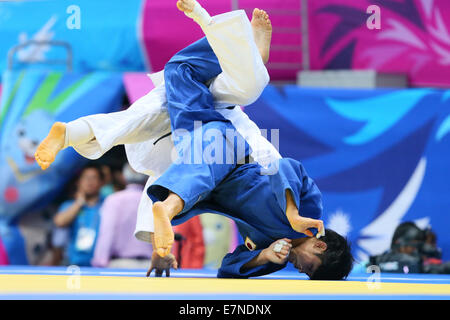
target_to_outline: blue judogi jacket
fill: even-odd
[[[309,178],[300,162],[287,158],[279,159],[279,165],[277,173],[272,175],[262,175],[260,166],[256,164],[245,164],[238,167],[232,172],[203,200],[194,205],[189,211],[180,213],[172,220],[172,224],[179,224],[196,215],[206,212],[221,214],[234,220],[243,239],[247,239],[247,245],[240,245],[233,252],[226,255],[218,272],[218,277],[235,278],[245,278],[269,274],[284,268],[286,263],[282,265],[271,263],[245,270],[242,267],[258,255],[262,249],[266,248],[273,242],[284,237],[292,239],[305,237],[304,233],[299,233],[293,230],[288,221],[285,213],[286,205],[286,190],[290,190],[297,207],[301,216],[320,220],[322,213],[322,207],[321,194],[313,180]],[[311,229],[314,234],[318,233],[316,229]],[[187,187],[190,181],[186,181]]]
[[[174,225],[179,224],[198,214],[210,212],[227,216],[235,221],[241,235],[246,241],[247,245],[238,247],[235,251],[224,258],[218,273],[218,277],[248,277],[261,275],[273,272],[285,266],[269,264],[248,270],[243,270],[242,266],[254,258],[260,251],[275,241],[282,238],[300,238],[306,235],[293,231],[285,215],[286,203],[285,190],[291,191],[301,216],[320,219],[322,211],[321,194],[314,182],[307,175],[303,167],[298,161],[286,158],[281,160],[274,166],[278,169],[274,175],[262,174],[262,167],[257,164],[238,165],[239,161],[250,154],[249,145],[245,142],[245,149],[240,152],[237,143],[227,137],[227,131],[237,132],[231,123],[214,109],[214,98],[205,83],[222,72],[220,65],[206,39],[201,39],[177,53],[166,65],[164,71],[168,112],[171,121],[172,131],[180,162],[172,164],[157,181],[146,190],[153,202],[165,200],[170,191],[178,195],[184,202],[184,209],[171,221]],[[216,155],[221,154],[223,158],[221,162],[195,161],[198,155],[199,160],[212,145]],[[214,129],[214,140],[202,139],[196,143],[196,136],[207,137]],[[195,121],[201,121],[202,125],[196,129]],[[188,132],[183,137],[179,132]],[[224,150],[216,150],[221,146]],[[237,134],[237,138],[244,139]]]

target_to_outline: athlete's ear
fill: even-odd
[[[325,251],[327,248],[327,244],[323,241],[319,240],[316,240],[315,245],[314,243],[314,247],[321,250],[321,251]]]

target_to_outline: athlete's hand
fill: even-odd
[[[178,270],[178,264],[173,254],[169,254],[164,257],[159,256],[156,252],[157,251],[153,251],[152,255],[151,264],[147,272],[147,277],[149,277],[152,271],[155,270],[155,276],[158,277],[162,277],[164,270],[167,278],[170,276],[170,269],[172,268],[176,270],[177,268]]]
[[[284,238],[274,242],[267,248],[263,250],[262,249],[261,255],[262,254],[264,259],[270,262],[277,264],[282,264],[286,262],[289,255],[290,250],[292,247],[291,240],[286,238]],[[283,240],[284,242],[286,244],[283,244]]]
[[[300,215],[297,207],[293,199],[291,192],[288,190],[286,190],[286,215],[289,222],[291,226],[294,230],[298,232],[303,233],[310,237],[313,237],[313,233],[307,229],[312,228],[317,228],[318,232],[316,236],[318,238],[325,235],[325,231],[323,221],[304,217]]]
[[[318,238],[325,235],[325,230],[324,225],[322,220],[318,220],[304,217],[302,217],[297,214],[297,215],[289,217],[288,218],[289,221],[293,229],[298,232],[303,233],[310,237],[314,236],[312,232],[307,229],[312,228],[317,228],[318,232],[316,236]]]

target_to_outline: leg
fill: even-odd
[[[268,14],[263,10],[255,8],[252,15],[252,20],[251,24],[255,43],[259,51],[264,64],[268,63],[272,30],[272,29]],[[214,18],[211,18],[207,12],[202,8],[196,0],[178,0],[177,5],[178,9],[184,12],[188,16],[192,18],[204,29],[208,28],[210,24],[214,22]]]
[[[170,192],[166,199],[164,201],[156,202],[152,207],[153,212],[155,232],[154,243],[155,248],[153,249],[162,257],[168,255],[171,251],[172,246],[174,241],[174,235],[170,221],[182,210],[184,206],[184,202],[177,194]]]
[[[122,144],[131,144],[158,138],[163,134],[170,130],[170,123],[167,113],[162,111],[163,98],[165,101],[165,88],[162,86],[156,88],[132,104],[127,110],[104,114],[96,114],[83,117],[67,123],[55,123],[47,136],[38,147],[35,156],[36,160],[43,170],[47,169],[55,159],[56,155],[63,149],[67,147],[72,147],[81,155],[89,159],[97,159],[114,146]]]
[[[35,154],[35,158],[38,164],[41,166],[42,170],[46,170],[55,159],[56,155],[63,149],[69,146],[74,146],[86,144],[95,138],[94,134],[87,122],[83,121],[82,118],[68,123],[57,122],[53,124],[48,135],[41,143],[38,147]]]
[[[269,80],[269,76],[264,65],[268,59],[272,28],[268,15],[262,10],[254,9],[251,24],[243,10],[234,11],[212,17],[210,23],[203,23],[191,12],[201,6],[194,0],[180,0],[177,4],[178,8],[185,12],[190,12],[194,20],[199,23],[220,64],[222,72],[211,84],[209,88],[215,99],[216,107],[224,107],[232,105],[247,105],[252,103],[259,97]]]

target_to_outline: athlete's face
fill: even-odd
[[[326,250],[327,246],[325,242],[321,241],[314,237],[308,238],[298,244],[291,249],[288,259],[301,273],[306,273],[310,278],[313,274],[321,264],[321,260],[317,255],[322,253]]]

